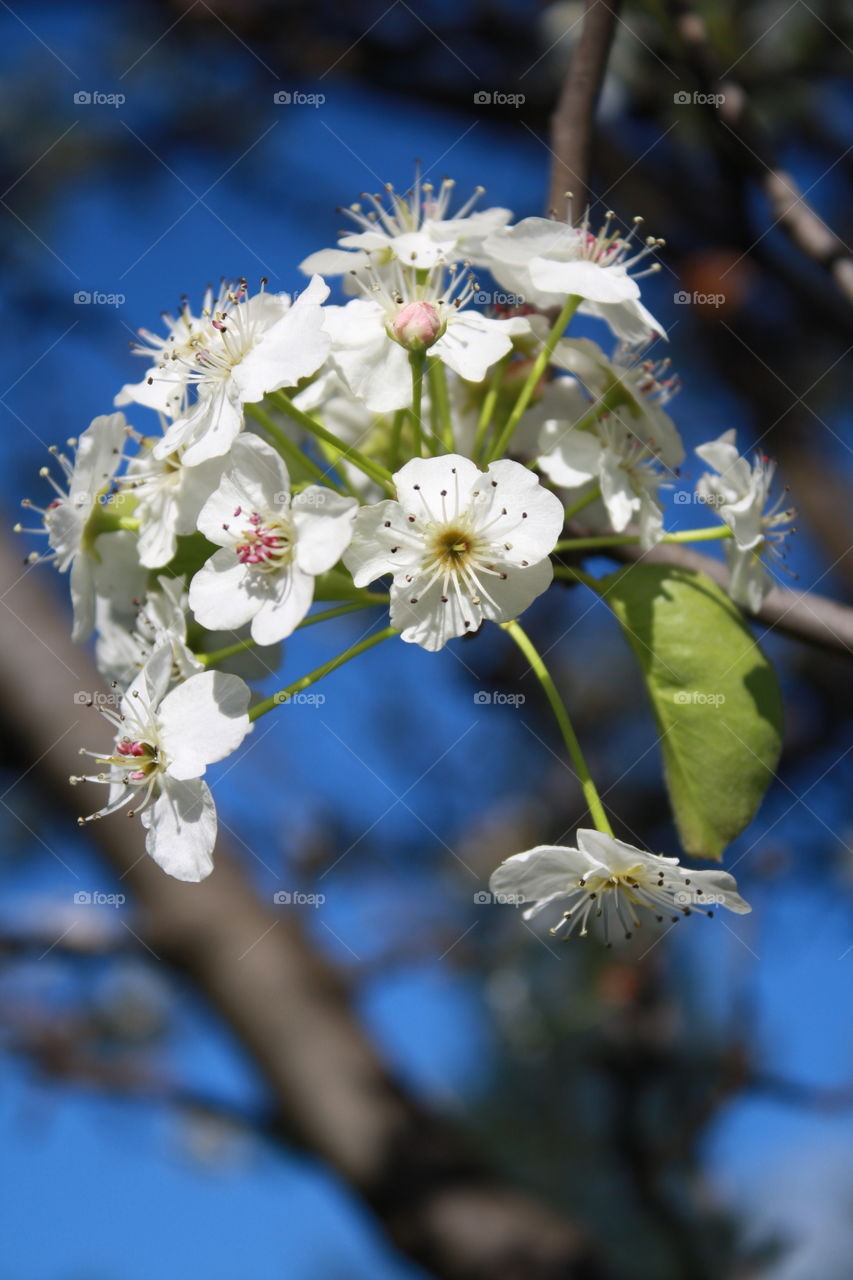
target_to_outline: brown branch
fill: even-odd
[[[755,615],[745,611],[745,616],[750,620],[809,644],[849,656],[853,655],[853,609],[818,594],[774,587],[765,598],[760,610]],[[637,544],[603,548],[599,553],[624,563],[666,563],[702,571],[723,587],[728,585],[728,570],[722,561],[681,545],[661,544],[649,551],[643,551]],[[567,537],[587,537],[591,531],[577,522],[571,522],[566,527]]]
[[[551,118],[551,142],[553,159],[548,209],[563,217],[566,193],[571,190],[573,220],[580,221],[589,201],[589,184],[594,115],[618,19],[620,0],[586,0],[581,36],[573,52],[558,104]]]
[[[743,86],[724,74],[709,40],[704,20],[681,0],[669,0],[667,8],[689,69],[700,89],[709,98],[708,115],[731,136],[728,150],[739,167],[759,182],[769,203],[774,226],[778,225],[801,252],[830,275],[839,291],[849,302],[853,302],[853,256],[849,248],[808,203],[793,177],[776,163],[769,137],[754,112]],[[714,107],[710,99],[719,94],[720,107]]]
[[[266,1080],[288,1134],[335,1170],[374,1211],[397,1247],[442,1280],[598,1280],[603,1276],[579,1230],[550,1208],[501,1181],[469,1148],[465,1137],[399,1087],[358,1024],[339,974],[308,944],[294,911],[276,912],[256,896],[238,859],[219,841],[213,876],[198,886],[168,879],[145,853],[140,822],[118,814],[87,829],[140,910],[139,936],[149,949],[191,977],[251,1057]],[[0,706],[6,738],[16,737],[22,750],[24,773],[31,770],[45,794],[45,808],[74,804],[75,812],[92,812],[103,800],[90,783],[71,791],[66,778],[79,769],[78,745],[105,745],[109,733],[95,711],[78,703],[78,691],[99,689],[99,681],[87,654],[69,643],[67,620],[37,576],[42,570],[25,570],[8,547],[0,545],[0,593],[4,642],[0,655]],[[69,874],[69,898],[81,884]]]

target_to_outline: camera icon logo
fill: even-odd
[[[73,103],[80,105],[91,104],[92,100],[92,92],[80,90],[75,92],[73,96]]]
[[[292,894],[288,891],[277,891],[273,896],[273,900],[276,905],[289,905],[292,901]]]
[[[478,891],[473,896],[473,900],[475,904],[479,905],[491,903],[492,899],[491,893],[487,891]]]
[[[292,95],[290,91],[276,91],[273,96],[274,103],[278,105],[289,105],[292,101]]]
[[[74,894],[74,898],[73,900],[76,905],[90,905],[92,902],[92,894],[88,891],[79,891]]]
[[[689,490],[679,489],[674,492],[673,499],[674,503],[679,505],[690,504],[693,495]]]
[[[492,96],[491,92],[482,90],[474,93],[473,98],[474,105],[485,105],[490,104],[492,100]]]
[[[489,691],[479,690],[473,696],[474,705],[489,705],[492,701],[492,695]]]
[[[673,101],[675,105],[688,105],[691,101],[691,94],[686,91],[678,91],[673,96]]]
[[[679,305],[690,304],[692,300],[692,296],[689,292],[682,290],[675,293],[673,297],[674,303]]]
[[[90,304],[92,300],[92,296],[89,291],[81,290],[74,293],[73,298],[74,305],[85,305]]]

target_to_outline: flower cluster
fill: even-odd
[[[309,282],[294,297],[234,281],[206,293],[197,313],[187,301],[159,335],[142,329],[136,351],[147,363],[145,375],[116,394],[116,412],[96,418],[65,453],[54,450],[65,484],[48,475],[55,497],[39,512],[53,562],[70,576],[76,641],[97,632],[97,663],[119,689],[111,748],[96,753],[91,779],[109,784],[109,800],[94,818],[123,808],[142,817],[151,854],[170,874],[194,881],[209,873],[217,820],[204,769],[232,752],[277,698],[260,700],[241,676],[220,669],[238,654],[277,644],[307,622],[315,600],[334,603],[328,614],[388,606],[391,633],[432,652],[495,623],[508,627],[552,584],[567,521],[580,511],[600,544],[632,538],[648,548],[665,537],[663,496],[685,454],[666,406],[678,383],[653,347],[666,335],[640,299],[639,279],[653,270],[661,241],[619,231],[610,213],[601,229],[535,217],[513,223],[509,209],[476,210],[481,191],[456,210],[449,179],[437,189],[419,178],[410,194],[369,195],[344,210],[354,227],[300,264]],[[635,921],[635,907],[661,908],[687,882],[671,862],[620,844],[605,832],[580,831],[577,850],[538,849],[509,860],[494,879],[539,906],[561,894],[575,900],[565,919],[585,927],[610,899],[620,920]],[[739,458],[731,431],[696,452],[717,474],[702,476],[696,495],[717,513],[730,558],[732,596],[755,610],[769,582],[760,556],[778,539],[790,513],[764,512],[773,468]],[[566,334],[574,314],[586,317],[598,340]],[[746,909],[725,880],[725,906]],[[330,283],[342,277],[339,301],[330,304]],[[483,292],[481,278],[513,293]],[[369,647],[370,640],[341,655],[341,662]]]

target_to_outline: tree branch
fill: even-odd
[[[88,828],[104,857],[141,907],[140,938],[150,950],[191,977],[252,1058],[268,1084],[286,1129],[296,1142],[329,1164],[376,1213],[395,1245],[442,1280],[600,1280],[602,1274],[579,1230],[547,1207],[499,1180],[454,1128],[400,1089],[356,1021],[341,977],[307,942],[294,912],[277,913],[257,898],[237,858],[219,840],[214,874],[199,885],[168,879],[145,853],[140,821],[116,815]],[[103,800],[90,783],[71,790],[67,776],[79,769],[78,743],[107,742],[106,725],[74,695],[99,689],[100,681],[86,653],[70,644],[66,617],[32,570],[24,570],[7,546],[0,544],[0,595],[5,643],[0,654],[0,709],[7,738],[16,737],[23,752],[23,772],[33,771],[51,804],[91,813]],[[69,894],[80,885],[70,879]]]
[[[741,169],[751,174],[760,184],[769,203],[774,225],[779,225],[800,251],[827,272],[848,302],[853,302],[853,257],[848,247],[827,225],[806,200],[794,178],[776,163],[769,137],[753,111],[743,86],[724,75],[708,37],[704,19],[681,0],[668,0],[667,9],[690,71],[699,87],[709,98],[708,114],[731,135],[729,151]],[[721,95],[719,108],[712,105],[710,98]]]
[[[585,11],[580,39],[575,47],[557,106],[551,118],[551,142],[553,157],[548,209],[562,217],[567,190],[572,192],[572,215],[574,221],[581,221],[589,201],[590,162],[595,111],[618,19],[620,0],[585,0]]]

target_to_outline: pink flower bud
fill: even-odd
[[[400,345],[411,351],[420,351],[430,347],[440,338],[446,326],[434,304],[424,301],[415,301],[402,306],[390,326],[390,333]]]

